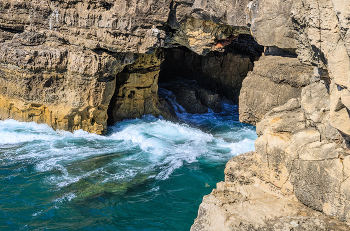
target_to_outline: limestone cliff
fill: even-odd
[[[258,138],[255,152],[231,160],[227,165],[225,183],[219,183],[218,188],[203,200],[193,230],[216,230],[249,229],[288,230],[349,229],[343,222],[350,222],[350,178],[350,155],[348,147],[350,140],[349,94],[350,80],[350,4],[345,0],[181,0],[141,1],[137,0],[55,1],[0,0],[0,119],[14,119],[48,124],[54,128],[72,131],[79,129],[100,134],[106,133],[107,121],[112,124],[121,119],[138,117],[149,113],[166,117],[171,115],[166,103],[158,97],[158,81],[164,67],[176,77],[179,66],[201,84],[210,86],[215,93],[226,92],[227,96],[236,99],[240,88],[240,121],[257,125]],[[243,41],[251,41],[242,54],[239,50],[245,43],[239,41],[243,34],[251,34],[260,45],[265,46],[265,55],[258,60],[260,47],[247,38]],[[171,66],[174,59],[178,65]]]
[[[243,81],[239,105],[241,122],[256,124],[258,138],[255,143],[255,152],[234,158],[226,165],[225,182],[218,183],[217,188],[209,195],[204,198],[192,230],[222,230],[348,230],[346,223],[350,222],[349,163],[349,101],[349,45],[350,5],[347,1],[329,0],[253,0],[247,6],[247,22],[250,26],[253,35],[258,43],[265,46],[265,55],[255,63],[254,68]],[[319,211],[330,217],[325,217]]]
[[[47,124],[56,129],[72,131],[81,129],[99,134],[106,133],[107,121],[112,124],[121,119],[139,117],[144,114],[162,115],[165,119],[169,117],[169,111],[163,101],[158,98],[158,81],[160,65],[164,59],[164,51],[159,48],[186,47],[200,55],[206,54],[212,51],[216,44],[226,43],[242,33],[250,34],[245,26],[244,9],[249,0],[233,3],[229,1],[199,1],[195,0],[183,1],[166,0],[158,1],[128,1],[124,0],[112,1],[67,1],[24,1],[0,0],[0,119],[10,118],[22,121],[33,121]],[[244,69],[240,75],[244,76],[252,64],[248,61],[243,61]]]

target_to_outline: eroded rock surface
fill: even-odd
[[[13,36],[18,40],[7,41],[1,44],[0,67],[0,81],[1,85],[0,92],[0,119],[10,118],[22,121],[34,121],[40,123],[46,123],[54,128],[71,131],[81,129],[99,134],[103,134],[106,130],[107,109],[115,88],[115,75],[127,64],[135,60],[134,54],[125,54],[111,53],[101,50],[94,51],[66,45],[61,43],[57,38],[48,36],[47,34],[29,33],[24,32],[19,36]],[[27,46],[26,43],[36,42],[36,46]]]
[[[239,92],[242,86],[242,81],[253,68],[253,62],[260,57],[263,51],[263,47],[257,44],[250,35],[241,34],[228,40],[220,40],[217,44],[212,47],[212,51],[205,56],[199,55],[183,47],[173,49],[165,51],[165,60],[162,65],[160,82],[171,81],[180,76],[186,79],[196,80],[199,85],[226,97],[236,103],[238,103]]]
[[[223,47],[234,37],[241,33],[250,34],[245,24],[245,15],[244,10],[248,0],[233,3],[229,1],[174,1],[170,0],[156,1],[69,1],[24,1],[0,0],[0,84],[0,119],[12,118],[22,121],[33,121],[47,124],[56,129],[72,131],[79,129],[103,135],[106,131],[108,114],[110,124],[122,119],[139,117],[144,114],[162,115],[165,119],[170,115],[165,101],[158,97],[158,82],[160,63],[165,59],[158,53],[160,48],[186,47],[198,54],[203,55],[213,50],[216,45]],[[245,62],[248,66],[252,63]]]
[[[223,25],[236,26],[245,26],[245,17],[244,10],[249,0],[245,0],[234,3],[230,1],[175,1],[171,0],[153,1],[128,1],[124,0],[112,1],[59,1],[54,2],[48,1],[15,1],[1,0],[0,5],[0,28],[15,31],[33,30],[38,31],[47,31],[71,44],[91,49],[102,48],[117,52],[123,52],[144,53],[158,47],[171,46],[176,41],[193,48],[200,53],[205,51],[209,41],[214,44],[214,39],[222,39],[236,32],[230,27]],[[197,35],[201,35],[201,40]]]
[[[264,172],[264,170],[269,169],[268,163],[260,161],[261,157],[258,153],[251,152],[233,158],[226,164],[225,175],[225,182],[221,182],[217,184],[217,188],[212,191],[212,193],[204,197],[202,203],[199,208],[198,216],[191,228],[191,231],[222,230],[224,231],[229,230],[348,230],[350,227],[337,219],[327,216],[304,205],[294,197],[274,185],[270,180],[269,172]]]
[[[261,57],[243,83],[240,96],[240,121],[255,124],[258,137],[255,143],[255,152],[235,157],[227,164],[225,172],[225,182],[221,182],[213,192],[204,198],[192,230],[226,230],[348,230],[350,197],[348,181],[349,157],[349,94],[348,85],[350,72],[349,65],[349,18],[350,6],[348,2],[335,0],[299,0],[295,1],[255,0],[247,5],[247,22],[251,28],[252,34],[260,44],[265,46],[265,56]]]
[[[255,124],[260,121],[265,114],[273,108],[285,104],[290,99],[300,97],[302,87],[309,85],[314,73],[312,67],[303,64],[295,57],[285,57],[269,55],[267,56],[263,56],[255,63],[254,70],[247,75],[243,82],[239,98],[240,121],[246,123]]]

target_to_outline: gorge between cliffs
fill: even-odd
[[[350,92],[350,5],[347,0],[132,0],[56,0],[0,0],[0,230],[168,230],[350,230]]]

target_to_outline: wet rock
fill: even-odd
[[[202,104],[208,108],[210,108],[216,112],[220,112],[221,110],[221,105],[219,97],[219,95],[207,90],[203,89],[199,89],[196,93],[196,97],[199,99]]]
[[[158,92],[158,80],[161,62],[163,61],[163,52],[159,50],[151,54],[145,54],[139,55],[139,58],[132,64],[126,66],[123,71],[118,74],[116,78],[116,90],[109,106],[109,116],[108,123],[113,124],[124,119],[139,118],[145,114],[151,114],[157,116],[161,115],[165,118],[170,118],[171,116],[167,110],[163,111],[164,105],[163,106],[159,103]]]
[[[161,115],[165,118],[169,118],[169,106],[157,96],[158,86],[159,59],[146,60],[144,53],[156,58],[152,54],[159,48],[171,48],[183,45],[202,55],[208,53],[216,42],[242,33],[249,34],[248,28],[244,26],[245,17],[242,13],[247,0],[233,5],[229,2],[216,1],[210,2],[164,0],[160,1],[137,2],[119,1],[73,2],[69,1],[51,2],[50,1],[0,1],[0,84],[0,119],[14,119],[48,124],[54,128],[72,131],[79,129],[100,134],[106,133],[107,117],[111,124],[122,119],[139,117],[145,114]],[[135,62],[139,57],[140,61],[133,66],[124,67]]]
[[[0,57],[1,61],[0,68],[0,119],[6,119],[10,118],[26,122],[33,121],[39,123],[46,123],[56,129],[72,131],[81,129],[99,134],[105,134],[107,127],[107,111],[110,100],[115,90],[115,76],[126,64],[134,61],[134,57],[127,54],[113,54],[103,51],[97,51],[85,50],[79,47],[68,46],[57,41],[34,46],[21,45],[14,41],[8,41],[0,47],[1,52]]]
[[[173,92],[176,97],[176,102],[182,106],[186,111],[186,112],[194,114],[201,113],[208,113],[210,108],[215,112],[221,112],[221,100],[218,94],[216,94],[208,90],[202,88],[194,81],[178,78],[175,80],[168,83],[163,87]]]
[[[349,5],[343,1],[331,0],[320,1],[312,0],[282,1],[268,0],[256,1],[247,4],[247,21],[256,40],[265,47],[265,55],[255,65],[254,69],[243,82],[240,98],[240,121],[257,124],[258,139],[255,144],[255,153],[242,155],[234,158],[227,164],[224,183],[219,183],[216,190],[203,199],[193,230],[232,230],[348,230],[348,226],[341,222],[349,222],[349,182],[348,178],[349,140],[349,81],[350,77],[349,44]],[[265,193],[272,195],[269,200],[274,206],[273,210],[268,207],[272,204],[263,203]],[[256,196],[259,189],[263,192]],[[248,195],[244,199],[241,194]],[[250,201],[244,205],[244,200]],[[287,201],[292,204],[282,204]]]

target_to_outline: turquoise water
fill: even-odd
[[[80,131],[72,132],[56,132],[47,126],[33,123],[22,123],[11,120],[0,121],[0,230],[165,230],[189,230],[195,218],[203,196],[211,192],[217,182],[224,179],[224,165],[231,157],[254,149],[255,127],[238,123],[237,107],[224,102],[222,113],[209,113],[202,115],[193,115],[185,113],[182,109],[177,111],[180,118],[180,123],[174,123],[150,116],[146,116],[141,119],[123,121],[109,128],[107,136],[100,136]]]

